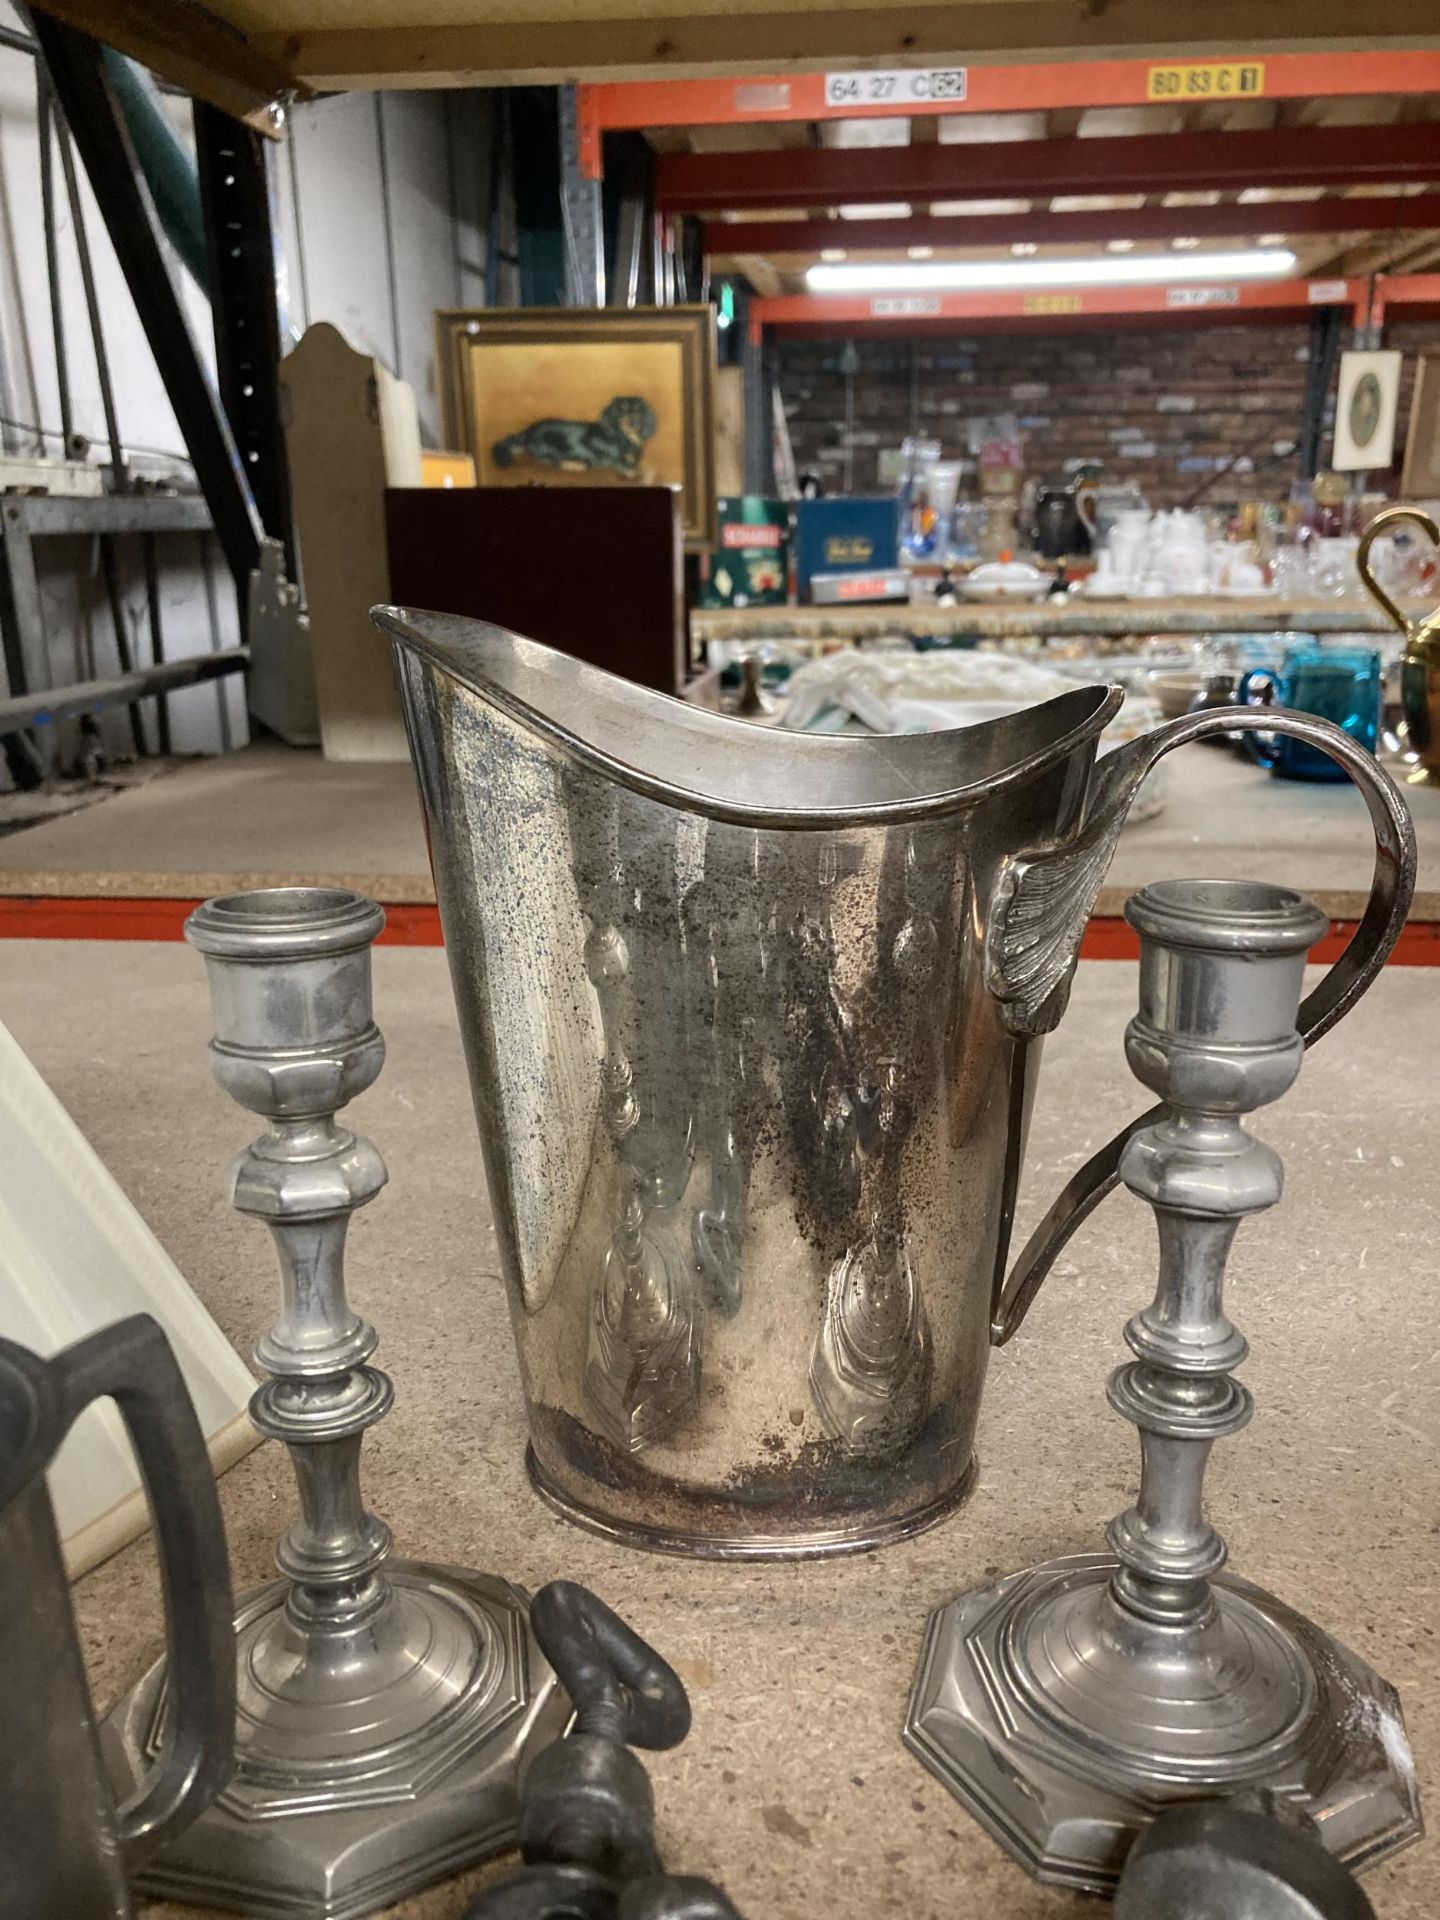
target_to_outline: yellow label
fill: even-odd
[[[1162,65],[1150,66],[1147,75],[1147,97],[1151,100],[1252,98],[1263,96],[1265,88],[1264,62],[1230,62],[1226,63]]]
[[[1082,295],[1070,293],[1032,294],[1023,296],[1022,313],[1029,315],[1055,315],[1080,313],[1083,309]]]

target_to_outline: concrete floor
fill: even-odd
[[[339,880],[393,903],[434,900],[415,780],[409,763],[339,763],[326,761],[317,750],[296,750],[268,741],[225,756],[187,762],[164,779],[0,842],[0,894],[56,894],[197,897],[239,886]]]
[[[269,742],[220,759],[189,763],[166,777],[70,816],[12,835],[0,844],[0,894],[195,898],[243,885],[325,882],[356,885],[390,904],[434,901],[415,784],[408,764],[341,764]],[[1280,781],[1230,752],[1208,747],[1179,752],[1162,764],[1165,806],[1154,818],[1126,827],[1098,904],[1099,913],[1117,914],[1132,891],[1154,879],[1202,872],[1219,878],[1264,875],[1310,891],[1334,918],[1359,914],[1368,889],[1373,847],[1363,804],[1350,785]],[[1440,790],[1406,789],[1421,849],[1421,884],[1411,917],[1440,921],[1440,893],[1430,876],[1440,873]]]
[[[1103,1909],[1028,1881],[900,1746],[899,1729],[927,1612],[970,1583],[1056,1554],[1091,1549],[1135,1486],[1135,1435],[1103,1401],[1125,1318],[1153,1292],[1154,1232],[1147,1209],[1121,1193],[1076,1236],[1015,1343],[995,1357],[980,1426],[980,1479],[967,1509],[927,1535],[868,1556],[820,1565],[739,1568],[644,1557],[578,1533],[538,1504],[522,1473],[524,1417],[442,953],[394,948],[376,952],[376,1006],[391,1047],[386,1073],[352,1111],[389,1160],[391,1187],[354,1225],[350,1273],[356,1304],[377,1322],[398,1393],[393,1416],[365,1444],[368,1500],[395,1527],[398,1551],[496,1567],[530,1587],[561,1573],[594,1586],[677,1664],[692,1690],[695,1728],[682,1749],[651,1761],[667,1861],[721,1879],[749,1920],[904,1915],[909,1920],[1075,1920]],[[1217,1448],[1210,1479],[1213,1517],[1230,1541],[1235,1570],[1274,1589],[1360,1650],[1400,1688],[1424,1792],[1440,1796],[1440,1318],[1435,1281],[1440,1003],[1430,969],[1393,970],[1308,1061],[1296,1089],[1255,1124],[1288,1161],[1285,1202],[1240,1231],[1228,1304],[1255,1351],[1243,1374],[1258,1399],[1253,1427]],[[181,946],[0,942],[0,1011],[236,1344],[245,1352],[274,1312],[276,1289],[269,1238],[222,1199],[220,1170],[252,1131],[205,1070],[208,1011],[200,961]],[[1081,967],[1070,1012],[1047,1052],[1027,1174],[1022,1231],[1081,1159],[1143,1102],[1119,1049],[1136,990],[1133,967],[1109,962]],[[161,1642],[153,1556],[142,1541],[84,1580],[76,1597],[98,1702],[105,1705],[147,1665]],[[268,1577],[272,1544],[291,1516],[291,1484],[279,1449],[262,1447],[221,1483],[237,1587]],[[1379,1920],[1433,1920],[1440,1911],[1440,1848],[1428,1841],[1368,1877]],[[457,1920],[482,1876],[474,1873],[395,1909],[408,1920]]]

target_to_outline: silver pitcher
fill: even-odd
[[[988,1349],[1013,1334],[1061,1244],[1116,1180],[1122,1136],[1075,1176],[1006,1277],[1010,1233],[1042,1037],[1062,1016],[1084,928],[1130,803],[1146,771],[1172,746],[1246,727],[1243,710],[1189,715],[1096,761],[1096,740],[1123,697],[1119,687],[1083,687],[1011,718],[952,732],[884,738],[814,736],[762,728],[663,696],[492,626],[439,614],[377,609],[396,656],[531,1421],[530,1473],[545,1498],[574,1520],[634,1544],[723,1556],[812,1554],[871,1546],[931,1524],[965,1498]],[[1353,941],[1301,1011],[1306,1039],[1318,1038],[1364,992],[1401,929],[1414,883],[1414,834],[1394,786],[1365,752],[1328,722],[1277,711],[1272,723],[1322,747],[1350,771],[1370,810],[1378,853],[1370,903]]]
[[[224,1785],[233,1761],[235,1698],[230,1579],[220,1509],[206,1448],[180,1369],[157,1322],[136,1314],[44,1360],[24,1347],[0,1339],[0,1762],[0,1910],[8,1920],[128,1920],[127,1878],[140,1863],[193,1820]],[[170,1638],[171,1710],[150,1751],[151,1767],[131,1798],[117,1809],[105,1773],[71,1607],[65,1568],[44,1474],[82,1408],[101,1395],[114,1398],[138,1457],[154,1516]]]

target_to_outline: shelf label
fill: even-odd
[[[896,586],[895,575],[878,574],[874,575],[856,575],[842,578],[835,583],[836,596],[843,600],[867,600],[879,599],[893,596]]]
[[[1077,314],[1083,311],[1083,296],[1073,293],[1048,293],[1044,294],[1028,294],[1023,297],[1022,310],[1025,315],[1054,315]]]
[[[837,72],[825,74],[824,104],[830,108],[897,108],[936,103],[960,103],[967,98],[967,69],[961,68]]]
[[[1174,308],[1238,305],[1241,298],[1238,286],[1181,286],[1167,288],[1167,306]]]
[[[1309,304],[1344,304],[1348,299],[1348,283],[1344,278],[1331,280],[1314,280],[1309,283],[1307,297]]]
[[[792,104],[792,89],[789,81],[771,81],[745,82],[736,82],[734,93],[734,108],[737,113],[788,113]]]
[[[1193,63],[1151,66],[1147,73],[1147,98],[1151,100],[1255,98],[1263,96],[1265,89],[1265,67],[1263,62]]]
[[[870,301],[871,316],[879,318],[938,316],[942,313],[942,300],[937,296],[876,296]]]

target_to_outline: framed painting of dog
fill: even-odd
[[[446,443],[474,455],[479,486],[548,484],[562,486],[671,485],[678,488],[686,547],[713,547],[717,536],[714,474],[715,354],[714,309],[707,305],[627,309],[442,309],[436,314],[437,352]]]

